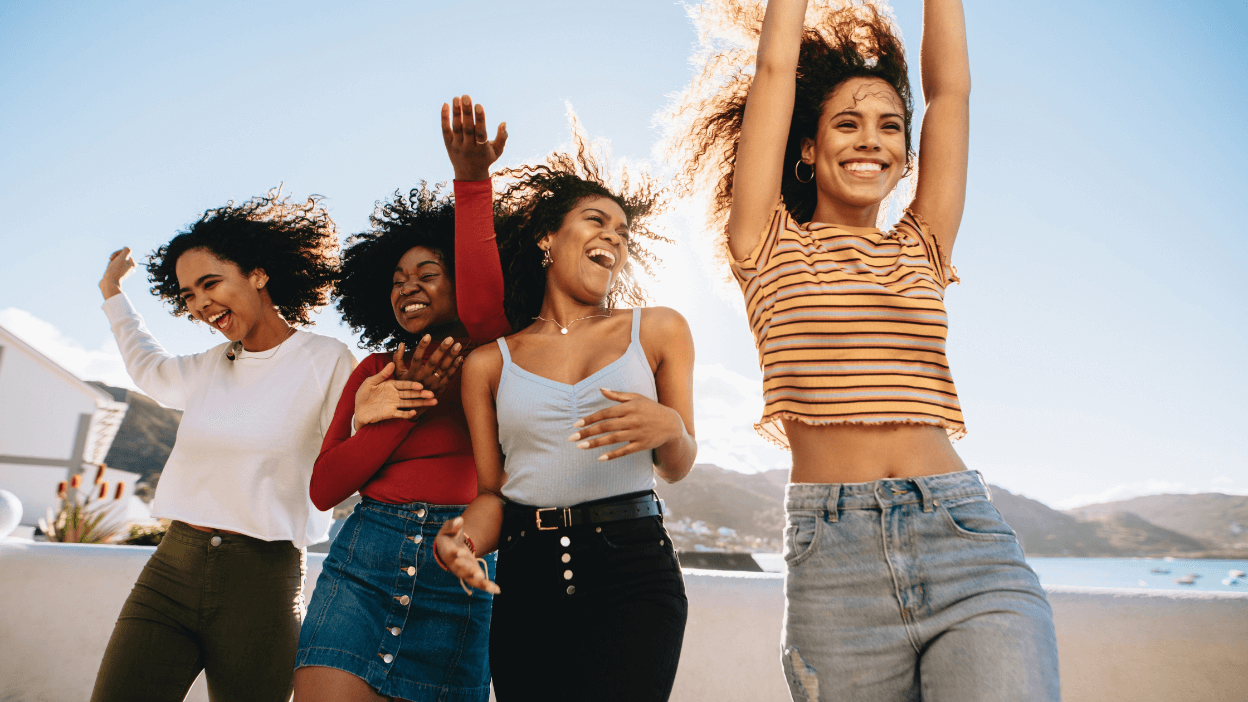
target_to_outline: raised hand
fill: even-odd
[[[463,531],[464,517],[458,517],[443,524],[435,539],[434,547],[441,562],[447,570],[460,579],[463,584],[497,595],[501,591],[496,584],[488,579],[488,574],[482,566]]]
[[[568,437],[568,441],[576,441],[579,449],[590,449],[614,443],[627,442],[624,446],[599,456],[598,460],[602,461],[614,459],[640,451],[654,449],[683,436],[686,432],[683,420],[677,411],[639,394],[618,392],[603,388],[601,392],[608,399],[620,403],[585,417],[575,423],[573,427],[584,428]]]
[[[405,346],[402,342],[394,353],[393,358],[396,379],[416,382],[436,396],[448,383],[462,365],[464,358],[460,354],[462,346],[449,336],[425,359],[426,350],[431,341],[431,336],[426,333],[410,356],[405,355]]]
[[[355,395],[355,426],[357,430],[365,425],[392,419],[414,419],[427,407],[437,403],[434,392],[424,388],[419,382],[407,380],[394,380],[395,363],[388,363],[380,372],[364,380]]]
[[[450,105],[443,103],[441,115],[442,132],[447,151],[453,165],[455,179],[462,181],[479,181],[489,178],[489,167],[502,155],[507,138],[506,123],[500,123],[494,140],[489,140],[486,126],[484,108],[479,104],[474,107],[469,95],[453,98]]]
[[[132,273],[137,265],[128,246],[111,253],[106,269],[99,283],[100,288],[104,298],[108,299],[121,292],[120,284],[122,280]]]

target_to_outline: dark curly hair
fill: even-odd
[[[752,0],[710,0],[690,12],[698,26],[702,48],[694,59],[702,70],[670,108],[667,149],[680,162],[676,187],[684,194],[709,192],[709,226],[721,235],[721,249],[726,250],[726,219],[731,201],[736,154],[765,8]],[[902,41],[892,19],[872,1],[846,0],[838,4],[811,6],[802,36],[796,78],[796,95],[782,171],[781,194],[792,217],[802,223],[810,221],[816,205],[817,189],[815,178],[805,183],[798,181],[794,172],[804,138],[815,138],[824,104],[838,86],[848,79],[859,77],[879,78],[891,85],[903,102],[908,174],[913,164],[912,128],[913,102]]]
[[[334,293],[344,320],[361,337],[358,346],[362,349],[379,351],[394,347],[403,341],[410,349],[419,339],[401,327],[389,303],[393,270],[404,254],[413,247],[423,246],[441,255],[446,274],[454,278],[454,209],[452,196],[443,193],[441,183],[431,188],[422,180],[421,187],[413,189],[405,196],[398,190],[389,202],[378,202],[370,219],[370,230],[350,237],[342,257],[341,276]]]
[[[330,291],[338,276],[338,228],[322,205],[320,196],[311,196],[305,202],[294,203],[276,187],[264,196],[254,197],[239,205],[231,201],[222,207],[207,210],[200,219],[150,255],[146,266],[152,293],[169,304],[175,316],[189,315],[186,305],[179,294],[180,287],[176,273],[177,260],[187,251],[203,248],[219,258],[237,265],[245,275],[262,268],[269,277],[266,287],[273,303],[287,322],[294,325],[310,325],[310,312],[328,304]]]
[[[504,169],[493,176],[505,185],[495,200],[496,229],[505,282],[504,308],[513,331],[528,327],[540,312],[545,293],[546,269],[541,265],[543,254],[537,242],[549,233],[560,229],[567,214],[585,198],[606,197],[617,203],[625,214],[628,225],[628,257],[607,298],[607,306],[644,306],[649,301],[638,275],[638,268],[649,276],[659,261],[647,244],[672,241],[651,230],[647,225],[664,205],[663,192],[644,174],[631,183],[627,172],[622,173],[619,194],[612,190],[604,174],[606,167],[587,145],[586,138],[573,117],[573,137],[576,154],[554,152],[543,163]]]

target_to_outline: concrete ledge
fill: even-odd
[[[1160,702],[1248,699],[1248,594],[1049,587],[1060,647],[1065,702],[1107,702],[1125,700]],[[0,700],[7,702],[87,702],[98,666],[120,608],[153,548],[141,547],[48,544],[0,540]],[[760,702],[789,700],[779,661],[779,642],[783,603],[783,579],[779,574],[685,570],[691,612],[673,698],[678,702],[737,700]],[[308,554],[308,597],[325,556]],[[207,700],[201,678],[187,700]]]

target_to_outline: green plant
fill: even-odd
[[[128,545],[159,545],[169,527],[169,522],[161,519],[160,523],[153,525],[149,525],[131,524],[129,530],[129,536],[121,542]]]
[[[113,500],[105,502],[109,496],[108,484],[103,479],[107,467],[101,464],[97,471],[95,482],[96,489],[81,491],[82,475],[74,475],[69,482],[62,481],[58,484],[57,495],[61,500],[59,509],[55,512],[49,507],[46,519],[39,519],[39,527],[49,541],[68,543],[104,543],[115,539],[127,526],[118,515],[119,500],[124,493],[124,483],[118,482]]]

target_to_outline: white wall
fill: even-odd
[[[32,354],[17,343],[6,343],[0,338],[5,350],[0,357],[0,454],[48,458],[64,460],[69,458],[74,448],[80,414],[94,415],[102,394],[71,375],[66,379],[67,372]]]
[[[1117,702],[1124,699],[1152,702],[1221,702],[1248,698],[1248,594],[1171,592],[1049,587],[1058,633],[1065,702]],[[56,545],[0,540],[0,698],[9,702],[44,700],[86,702],[116,616],[152,549],[148,547]],[[778,658],[783,581],[779,575],[686,570],[690,617],[673,698],[674,702],[781,702],[788,699]],[[320,572],[324,556],[308,554],[308,589]],[[201,678],[188,700],[206,701]]]

